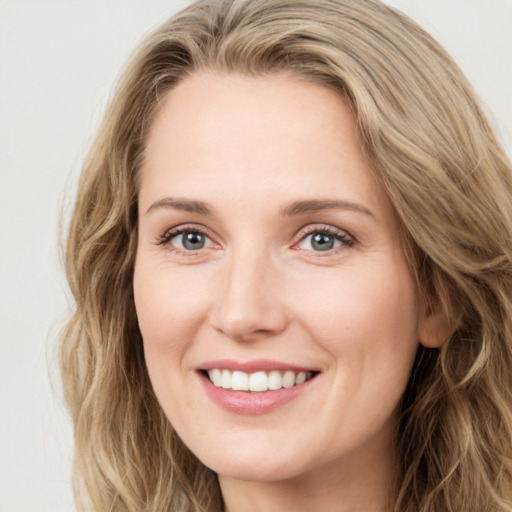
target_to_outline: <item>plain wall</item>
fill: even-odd
[[[65,0],[1,0],[0,5],[0,398],[0,512],[63,512],[73,510],[70,476],[72,441],[71,427],[61,400],[56,366],[55,343],[66,309],[66,286],[58,255],[59,214],[74,192],[81,162],[96,129],[114,81],[126,59],[145,34],[187,2],[175,0],[91,0],[80,2]],[[452,54],[469,77],[486,103],[510,155],[512,148],[512,0],[389,0],[391,4],[403,9],[434,35]],[[49,375],[54,379],[55,389],[51,387]]]

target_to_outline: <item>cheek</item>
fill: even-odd
[[[176,395],[174,390],[182,388],[181,380],[188,350],[201,323],[203,307],[202,297],[193,291],[189,276],[180,276],[180,272],[154,262],[150,258],[139,257],[136,261],[133,284],[134,297],[139,327],[143,340],[145,360],[149,376],[158,401],[169,418],[178,419],[185,414],[182,410],[188,406],[182,395]]]
[[[134,296],[139,326],[146,347],[163,352],[174,353],[183,349],[187,339],[198,329],[207,308],[205,299],[209,292],[203,287],[196,286],[201,282],[208,282],[190,272],[184,272],[177,269],[163,268],[141,258],[136,262],[134,276]]]
[[[380,424],[393,413],[406,387],[418,345],[417,336],[417,297],[415,283],[404,260],[403,264],[365,265],[364,269],[355,267],[343,269],[329,279],[316,282],[316,286],[310,286],[299,311],[302,324],[330,356],[333,371],[332,392],[343,397],[355,417],[367,419],[368,411],[372,409],[375,418],[381,418],[374,424]],[[337,415],[345,408],[335,409],[331,413]],[[340,417],[338,422],[343,423],[344,419]]]
[[[388,265],[383,268],[368,265],[363,268],[349,267],[317,277],[314,281],[303,281],[299,290],[292,290],[291,294],[300,297],[297,301],[297,316],[316,338],[332,345],[333,351],[357,341],[358,347],[374,347],[390,343],[395,347],[416,342],[417,320],[417,301],[415,283],[404,264],[396,266]]]
[[[362,435],[361,424],[376,429],[383,425],[394,415],[409,378],[418,345],[417,336],[417,299],[415,282],[405,266],[386,266],[385,271],[366,266],[364,271],[352,268],[338,274],[339,279],[330,279],[309,288],[308,296],[300,306],[300,316],[302,324],[329,355],[331,359],[332,379],[330,389],[333,399],[327,402],[331,404],[330,415],[337,419],[333,422],[355,439]],[[331,443],[334,447],[339,438],[337,429],[332,435]],[[350,420],[346,419],[350,410]]]

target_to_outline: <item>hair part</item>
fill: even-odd
[[[146,137],[164,95],[191,74],[204,71],[258,75],[287,72],[339,91],[355,111],[365,151],[401,222],[404,242],[426,310],[440,308],[457,329],[438,351],[421,347],[404,397],[397,439],[399,473],[397,480],[395,512],[429,512],[471,510],[482,512],[506,512],[512,508],[512,168],[492,131],[467,80],[445,51],[421,28],[399,12],[375,0],[200,0],[176,15],[149,36],[126,68],[84,166],[67,238],[66,271],[76,308],[61,338],[61,366],[65,391],[75,428],[75,484],[80,510],[137,512],[158,510],[221,511],[222,499],[215,474],[207,468],[183,445],[159,406],[149,381],[133,299],[132,282],[136,248],[138,173],[143,160]]]

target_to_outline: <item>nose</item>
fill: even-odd
[[[271,259],[263,254],[256,254],[247,251],[237,254],[233,253],[226,263],[219,288],[219,294],[216,302],[211,311],[211,324],[219,332],[237,341],[251,341],[275,335],[283,331],[288,323],[288,317],[285,305],[282,300],[281,287],[282,279],[278,270],[272,263]]]

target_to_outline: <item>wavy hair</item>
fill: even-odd
[[[66,243],[65,267],[75,306],[61,339],[61,366],[66,400],[72,415],[75,436],[74,479],[79,509],[99,512],[222,511],[222,499],[215,474],[208,469],[183,445],[157,403],[146,369],[132,292],[137,225],[137,177],[148,131],[163,96],[188,75],[203,69],[259,75],[287,71],[340,92],[356,114],[365,150],[400,219],[405,247],[424,303],[442,309],[458,328],[439,350],[420,347],[402,404],[397,440],[399,473],[396,486],[395,512],[511,512],[512,506],[512,167],[496,139],[471,86],[447,53],[425,32],[403,14],[375,0],[200,0],[167,21],[147,38],[125,69],[84,165]]]

